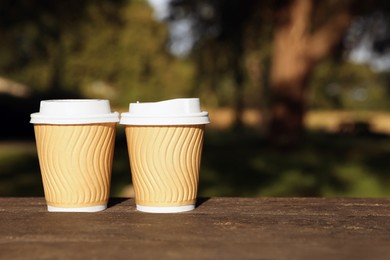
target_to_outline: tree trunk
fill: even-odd
[[[272,62],[270,81],[271,91],[270,130],[270,136],[273,141],[279,143],[296,143],[300,138],[303,131],[303,118],[305,110],[305,94],[307,77],[310,72],[310,60],[305,56],[306,39],[306,33],[312,6],[310,0],[295,0],[281,11],[274,37],[274,52]]]
[[[270,76],[270,117],[268,130],[271,141],[280,144],[293,145],[300,141],[304,130],[304,117],[306,110],[306,100],[305,95],[308,88],[308,80],[313,67],[320,59],[324,57],[330,52],[331,48],[339,42],[348,25],[350,18],[347,11],[336,15],[320,28],[313,32],[310,32],[311,19],[313,10],[313,5],[311,0],[294,0],[282,8],[278,14],[278,22],[275,30],[274,39],[274,46]]]

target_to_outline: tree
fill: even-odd
[[[218,71],[216,62],[220,57],[223,50],[228,52],[224,55],[235,57],[229,65],[241,74],[235,82],[236,93],[242,93],[242,89],[250,71],[242,71],[244,60],[249,51],[253,47],[253,43],[257,44],[257,50],[261,50],[271,42],[273,47],[271,54],[265,54],[259,61],[263,71],[261,79],[263,83],[263,89],[268,89],[269,98],[263,97],[263,101],[268,107],[267,123],[268,137],[276,143],[293,144],[298,142],[302,136],[304,128],[303,120],[306,110],[306,97],[310,75],[317,64],[323,59],[339,50],[345,33],[355,16],[370,12],[387,2],[382,0],[366,1],[362,2],[354,0],[336,1],[326,0],[322,1],[306,0],[248,1],[231,1],[205,0],[201,1],[185,0],[167,0],[171,7],[170,12],[165,20],[168,24],[177,23],[181,20],[189,22],[189,31],[194,35],[193,42],[197,43],[196,56],[206,52],[210,63],[204,62],[204,59],[199,59],[201,72],[207,71],[207,65],[214,69],[209,71]],[[242,111],[242,95],[238,94],[235,102],[237,111]],[[202,10],[214,9],[204,15]],[[255,27],[258,33],[248,33]],[[237,46],[240,48],[224,48],[227,46]],[[213,27],[213,35],[207,32]],[[235,73],[225,69],[231,76]],[[220,83],[217,78],[212,84]],[[209,77],[216,77],[215,73]],[[217,51],[209,51],[213,48]]]
[[[172,54],[179,56],[188,56],[192,48],[191,58],[195,61],[197,70],[195,76],[193,90],[192,94],[203,92],[210,93],[215,96],[224,92],[229,92],[233,98],[226,95],[221,95],[218,101],[218,105],[233,104],[236,112],[235,117],[235,126],[239,127],[242,123],[242,114],[244,107],[244,89],[247,83],[245,69],[245,50],[247,49],[245,41],[246,27],[254,9],[252,7],[260,3],[255,0],[240,1],[232,0],[203,0],[199,1],[195,0],[171,0],[161,1],[149,0],[150,4],[155,8],[156,17],[168,24],[170,35],[170,39],[168,44],[168,48]]]
[[[296,143],[300,138],[303,132],[305,108],[305,97],[308,86],[308,81],[311,71],[318,62],[325,57],[330,54],[334,47],[338,45],[342,38],[352,19],[350,11],[350,1],[345,1],[335,4],[327,4],[325,0],[316,6],[311,0],[293,0],[286,3],[276,10],[276,22],[273,41],[274,46],[270,76],[271,100],[269,130],[270,136],[273,141],[289,144]],[[317,20],[318,26],[313,25],[313,19]]]
[[[65,59],[67,58],[65,47],[66,35],[73,35],[80,40],[74,45],[82,45],[83,38],[79,26],[84,22],[90,19],[90,11],[91,7],[95,7],[102,20],[108,20],[113,24],[119,24],[120,22],[117,15],[117,11],[124,2],[123,0],[112,2],[85,0],[53,1],[47,0],[33,0],[29,1],[13,0],[2,0],[0,3],[0,73],[8,75],[19,71],[30,66],[35,63],[45,64],[46,68],[49,67],[50,72],[48,74],[45,87],[52,92],[63,92],[63,79]]]

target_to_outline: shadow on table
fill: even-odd
[[[107,207],[110,208],[118,205],[131,199],[129,198],[110,198],[108,202],[108,203]]]
[[[199,207],[210,199],[210,197],[201,197],[197,198],[197,199],[195,207],[197,208]]]
[[[131,199],[133,198],[110,198],[107,207],[109,208],[114,207]],[[209,197],[202,197],[197,199],[195,207],[197,208],[199,207],[210,199]]]

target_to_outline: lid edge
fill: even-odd
[[[29,122],[33,124],[75,124],[102,123],[106,123],[111,122],[116,123],[120,121],[119,114],[118,112],[113,112],[109,114],[93,115],[88,116],[88,115],[80,117],[72,116],[51,116],[43,115],[38,112],[30,115],[30,120]]]

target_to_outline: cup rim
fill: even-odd
[[[185,116],[181,115],[157,116],[153,115],[136,115],[126,112],[121,114],[120,124],[123,125],[192,125],[207,124],[211,123],[209,122],[208,112],[203,112],[195,114]]]

